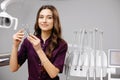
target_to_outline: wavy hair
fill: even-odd
[[[39,27],[38,23],[39,13],[44,9],[48,9],[52,11],[53,19],[53,27],[51,35],[51,39],[50,43],[47,47],[46,51],[45,51],[48,58],[50,59],[52,55],[51,54],[53,50],[57,47],[57,45],[58,41],[57,43],[59,37],[59,39],[62,39],[61,36],[61,26],[59,18],[59,15],[57,9],[52,5],[43,5],[38,11],[36,19],[36,21],[34,29],[35,30],[34,35],[40,35],[41,33],[41,29]]]

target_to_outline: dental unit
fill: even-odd
[[[100,80],[104,80],[103,79],[107,74],[107,56],[105,52],[103,50],[103,46],[102,48],[103,40],[102,42],[103,36],[103,32],[99,30],[96,27],[95,29],[90,31],[85,29],[83,29],[80,31],[76,31],[75,34],[75,38],[74,40],[70,49],[72,49],[72,50],[68,55],[66,58],[65,65],[65,73],[67,78],[65,79],[68,80],[69,80],[69,76],[74,76],[79,77],[86,78],[86,80],[91,80],[89,79],[93,78],[93,80],[97,80],[99,78]],[[75,41],[77,42],[75,43],[74,43]],[[78,41],[78,44],[75,44],[77,43]],[[97,44],[98,41],[98,46]],[[77,46],[72,46],[75,45]],[[96,48],[99,47],[98,49]]]

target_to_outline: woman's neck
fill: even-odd
[[[45,31],[47,32],[43,31],[42,30],[41,38],[42,38],[44,42],[50,37],[51,33],[51,31]]]

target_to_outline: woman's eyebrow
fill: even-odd
[[[49,15],[45,15],[46,16],[54,16],[51,14],[47,14]],[[41,14],[38,16],[45,16],[43,15],[45,14]]]

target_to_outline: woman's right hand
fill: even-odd
[[[22,29],[20,30],[16,33],[13,35],[13,45],[16,47],[18,47],[24,36],[24,30]]]

